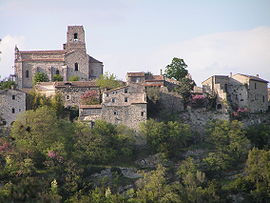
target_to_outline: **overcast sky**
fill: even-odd
[[[227,75],[231,72],[235,73],[258,74],[263,78],[270,81],[270,0],[264,0],[126,0],[46,0],[42,1],[32,0],[0,0],[0,37],[2,41],[0,45],[1,56],[0,63],[0,75],[3,77],[13,74],[14,49],[15,43],[20,50],[29,50],[62,49],[62,45],[66,40],[66,30],[68,25],[83,25],[86,33],[87,50],[90,55],[104,62],[104,70],[116,74],[118,78],[123,79],[127,71],[150,71],[157,74],[175,57],[183,58],[188,65],[188,69],[198,85],[209,76],[216,74],[223,74]]]

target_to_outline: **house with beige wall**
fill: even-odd
[[[268,81],[264,80],[258,76],[254,76],[243,74],[238,73],[230,76],[219,75],[215,75],[210,77],[206,80],[202,82],[203,92],[211,94],[216,94],[217,98],[217,109],[227,110],[227,103],[235,110],[239,108],[243,108],[247,109],[250,113],[262,112],[266,112],[268,109],[268,92],[267,87]]]

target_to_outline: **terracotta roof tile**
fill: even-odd
[[[28,62],[26,61],[32,62],[36,62],[34,61],[38,62],[36,61],[52,62],[64,62],[64,58],[54,58],[48,59],[41,58],[37,59],[22,59],[17,61],[19,62],[23,61],[21,62]]]
[[[140,77],[145,76],[145,73],[143,72],[129,72],[128,71],[127,76],[142,76]]]
[[[65,81],[61,82],[56,82],[55,85],[56,88],[67,87],[98,87],[96,83],[96,81]]]

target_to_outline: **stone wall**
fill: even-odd
[[[26,94],[23,92],[19,90],[13,89],[8,89],[4,90],[0,90],[0,115],[5,121],[7,126],[8,126],[16,119],[17,115],[25,111],[26,109]]]

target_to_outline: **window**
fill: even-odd
[[[222,105],[220,104],[218,104],[217,107],[217,109],[222,109]]]
[[[141,116],[144,116],[144,112],[141,112]]]
[[[78,71],[79,70],[79,66],[77,62],[75,64],[75,71]]]
[[[225,92],[228,92],[228,88],[226,83],[225,86]]]
[[[128,89],[126,87],[124,90],[124,93],[128,93]]]
[[[77,41],[78,39],[78,33],[74,33],[74,41]]]
[[[12,112],[14,115],[15,112],[15,108],[12,108]]]
[[[114,115],[118,115],[119,114],[115,111],[114,110]]]
[[[127,97],[123,100],[126,102],[128,102],[128,98]]]
[[[66,98],[68,101],[70,99],[70,95],[67,95]]]
[[[115,103],[115,98],[112,98],[112,103]]]
[[[26,70],[25,74],[27,79],[28,77],[29,79],[29,70]]]
[[[254,86],[256,90],[257,88],[257,86],[255,82]]]
[[[12,95],[12,100],[15,100],[15,95]]]
[[[56,74],[59,75],[60,74],[59,70],[56,70]]]

